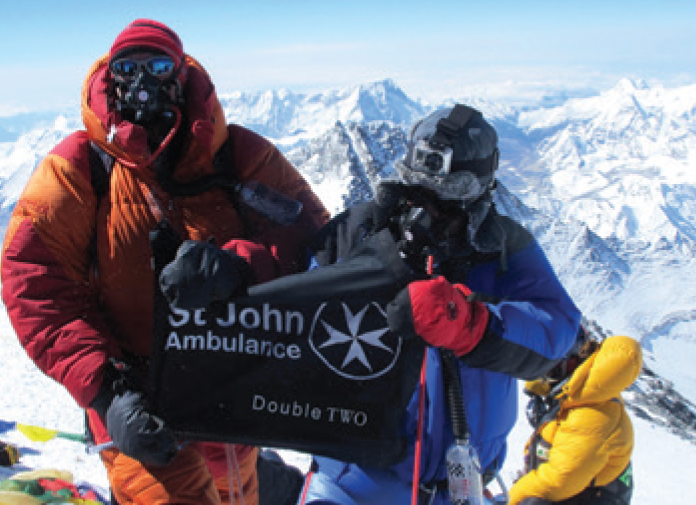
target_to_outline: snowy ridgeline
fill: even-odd
[[[685,441],[685,445],[691,445],[696,452],[696,406],[674,389],[673,384],[654,372],[649,365],[644,363],[643,368],[637,380],[624,392],[623,396],[630,411],[635,417],[645,420],[653,425],[662,427]],[[583,323],[595,340],[603,340],[610,335],[595,322],[586,319]]]

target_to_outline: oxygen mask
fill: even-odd
[[[114,77],[115,87],[115,106],[118,113],[125,119],[136,124],[148,127],[155,122],[163,121],[171,126],[175,115],[172,111],[173,107],[178,106],[181,95],[180,84],[176,77],[178,73],[178,68],[171,56],[160,54],[133,54],[120,57],[110,62],[110,69]]]

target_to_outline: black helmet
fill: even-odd
[[[440,199],[457,201],[464,208],[479,199],[494,184],[494,174],[498,164],[499,151],[497,147],[498,137],[494,128],[484,119],[479,111],[464,105],[458,104],[451,108],[441,109],[431,114],[416,124],[412,129],[405,158],[395,164],[395,169],[404,183],[408,185],[424,187],[436,193]]]

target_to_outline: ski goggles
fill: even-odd
[[[130,78],[134,77],[144,70],[149,74],[160,79],[164,79],[172,75],[176,67],[174,60],[170,57],[165,55],[152,56],[146,59],[137,59],[129,57],[123,57],[113,61],[110,65],[110,69],[115,76],[122,78]]]

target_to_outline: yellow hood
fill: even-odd
[[[614,336],[606,339],[596,351],[577,368],[558,396],[565,397],[564,408],[581,404],[602,402],[619,396],[621,392],[631,385],[639,375],[642,365],[642,352],[639,343],[634,339],[624,336]]]

